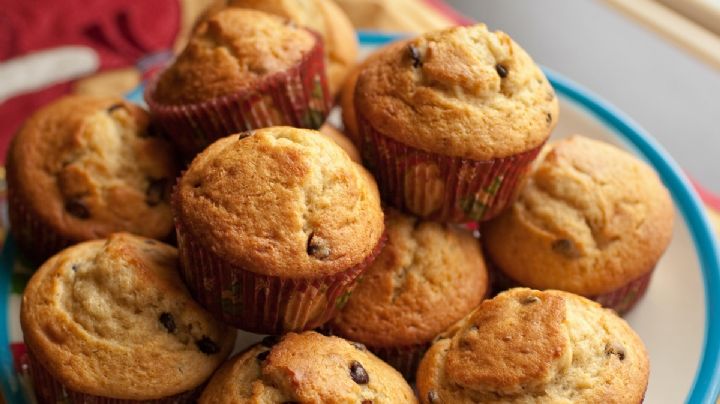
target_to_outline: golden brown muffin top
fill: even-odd
[[[579,136],[574,136],[547,146],[537,161],[518,199],[509,209],[483,228],[484,240],[490,259],[512,278],[525,285],[539,289],[554,288],[589,296],[610,292],[651,271],[671,240],[674,218],[674,208],[669,194],[652,168],[629,154],[611,145]]]
[[[465,316],[481,302],[487,291],[488,277],[479,243],[470,232],[445,224],[420,220],[389,208],[386,212],[387,243],[378,257],[363,275],[362,279],[354,290],[342,312],[332,322],[333,332],[340,336],[375,347],[404,346],[427,343],[440,333]]]
[[[214,375],[199,400],[200,404],[282,403],[286,402],[309,403],[347,404],[372,403],[376,404],[417,403],[412,390],[399,373],[361,346],[336,337],[327,337],[314,332],[306,332],[301,334],[288,333],[275,345],[268,339],[231,359]]]
[[[216,3],[207,14],[212,15],[227,6],[253,9],[277,15],[290,20],[301,26],[307,27],[320,34],[324,41],[327,64],[328,83],[330,94],[336,94],[344,81],[348,71],[357,59],[358,47],[355,31],[349,19],[338,5],[332,0],[221,0]]]
[[[229,8],[218,13],[201,23],[194,32],[187,46],[172,65],[162,73],[157,83],[153,97],[158,103],[174,105],[203,102],[249,89],[258,84],[259,80],[276,73],[281,73],[298,64],[307,53],[315,46],[318,39],[305,29],[298,27],[279,17],[258,11],[236,8]]]
[[[543,292],[517,287],[485,301],[470,315],[434,344],[422,360],[417,376],[417,389],[422,403],[598,403],[641,404],[647,385],[649,372],[648,357],[642,341],[626,322],[609,310],[603,309],[596,303],[566,292],[554,291]]]
[[[135,105],[115,97],[67,96],[41,109],[32,115],[13,140],[8,157],[8,173],[9,189],[31,205],[30,210],[64,236],[79,241],[104,237],[113,232],[126,231],[154,238],[164,238],[174,229],[169,200],[170,190],[177,172],[177,168],[171,145],[151,132],[148,113]]]
[[[456,157],[484,160],[514,155],[539,146],[547,139],[558,118],[558,104],[552,88],[540,69],[520,46],[503,32],[489,32],[484,24],[465,27],[456,27],[423,35],[410,41],[407,46],[383,53],[365,66],[357,81],[355,102],[359,119],[365,119],[379,132],[398,141],[426,151]]]
[[[118,232],[107,239],[85,242],[64,250],[47,261],[33,276],[24,292],[21,310],[21,324],[27,346],[42,365],[62,384],[73,390],[87,394],[126,399],[146,400],[175,395],[201,385],[224,360],[234,347],[235,331],[220,324],[193,300],[179,276],[177,250],[161,242]]]
[[[179,182],[174,198],[174,209],[178,223],[193,240],[231,264],[259,274],[292,278],[306,278],[332,275],[361,263],[369,256],[381,238],[384,227],[377,186],[368,172],[350,159],[346,153],[331,140],[315,131],[288,127],[271,127],[219,139],[196,157]]]

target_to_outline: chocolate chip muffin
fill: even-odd
[[[192,157],[218,138],[244,130],[285,124],[300,127],[319,128],[330,108],[330,97],[327,89],[322,40],[319,35],[277,16],[249,9],[229,8],[221,11],[201,23],[195,30],[187,46],[171,66],[161,73],[158,79],[146,88],[145,98],[153,114],[182,152],[188,157]]]
[[[521,191],[518,200],[503,214],[483,227],[484,244],[490,259],[500,272],[505,283],[541,289],[559,289],[586,296],[621,313],[630,309],[645,292],[656,264],[669,244],[673,232],[674,208],[669,194],[652,168],[629,154],[609,144],[579,136],[574,136],[547,146]]]
[[[8,202],[12,233],[20,248],[30,258],[39,263],[64,247],[80,241],[105,237],[114,232],[126,231],[153,238],[164,239],[173,231],[173,222],[169,200],[170,190],[177,174],[177,166],[171,146],[157,134],[149,124],[148,114],[139,107],[115,97],[67,96],[35,112],[24,125],[12,141],[7,160]]]
[[[503,32],[491,32],[482,24],[427,33],[409,41],[406,46],[385,52],[367,63],[358,76],[355,93],[355,106],[364,157],[378,179],[384,198],[395,206],[420,216],[446,221],[463,222],[488,219],[498,214],[512,199],[514,188],[550,134],[558,118],[558,104],[552,88],[540,69],[520,46]]]
[[[649,364],[645,347],[640,339],[627,323],[612,312],[589,300],[566,292],[556,291],[541,292],[517,287],[482,303],[477,310],[456,326],[444,337],[434,343],[421,362],[417,377],[417,389],[422,403],[610,403],[637,404],[642,403],[648,381]]]
[[[324,42],[329,92],[334,96],[339,90],[347,75],[348,71],[357,59],[358,47],[355,31],[348,17],[338,5],[332,0],[220,0],[213,5],[205,16],[211,16],[226,7],[249,8],[277,15],[290,20],[301,26],[307,27],[320,34]]]
[[[337,317],[331,320],[329,329],[335,335],[365,344],[373,352],[396,368],[408,379],[413,379],[421,356],[436,336],[467,315],[483,300],[488,288],[488,277],[479,242],[470,232],[445,224],[421,220],[389,208],[386,212],[387,243],[378,257],[368,269],[348,300],[347,304]]]
[[[399,373],[369,352],[360,344],[354,343],[335,337],[326,337],[314,332],[306,332],[301,334],[289,333],[278,342],[270,338],[231,359],[215,374],[199,399],[199,404],[248,403],[371,403],[377,404],[389,403],[417,403],[412,390]]]
[[[194,402],[200,388],[232,350],[236,333],[215,320],[193,300],[179,277],[177,252],[175,248],[157,241],[120,232],[104,240],[88,241],[66,249],[51,258],[35,273],[24,291],[20,319],[25,341],[31,360],[31,370],[39,402],[130,402],[177,403]]]
[[[310,329],[324,324],[345,301],[357,277],[380,251],[384,227],[383,216],[376,184],[370,175],[331,140],[314,131],[287,127],[271,127],[220,139],[196,157],[178,183],[173,202],[183,273],[190,288],[202,304],[224,321],[246,331],[271,334]]]

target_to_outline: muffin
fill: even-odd
[[[12,233],[20,248],[30,259],[38,263],[67,246],[81,241],[106,237],[113,232],[126,231],[153,238],[164,239],[173,231],[173,222],[169,200],[170,190],[177,173],[177,166],[171,145],[157,135],[157,131],[149,125],[149,116],[145,111],[131,103],[113,97],[67,96],[35,112],[24,125],[12,141],[7,158],[8,206]]]
[[[173,197],[177,234],[184,277],[195,297],[221,320],[247,331],[268,334],[305,330],[323,325],[345,301],[357,277],[376,256],[382,245],[384,226],[377,187],[371,176],[332,141],[315,131],[286,127],[270,127],[220,139],[196,157],[179,181]]]
[[[621,313],[630,309],[645,292],[656,264],[669,244],[673,232],[674,210],[670,195],[652,169],[631,155],[611,145],[579,136],[574,136],[547,146],[534,167],[516,202],[505,212],[482,227],[484,244],[489,259],[499,272],[504,283],[540,289],[559,289],[585,296]]]
[[[245,130],[284,124],[300,127],[320,128],[330,108],[330,97],[327,89],[322,39],[317,34],[277,16],[249,9],[228,8],[203,21],[195,30],[187,46],[171,66],[146,88],[145,98],[152,113],[186,157],[192,157],[218,138]]]
[[[358,54],[358,44],[354,28],[348,17],[338,5],[332,0],[220,0],[215,3],[205,15],[210,17],[225,7],[236,7],[253,9],[277,15],[290,20],[301,26],[307,27],[320,34],[324,41],[327,72],[328,89],[333,98],[338,92],[347,75],[350,68],[355,64]]]
[[[30,366],[36,394],[40,403],[71,402],[94,402],[135,403],[139,401],[158,403],[193,403],[206,381],[232,350],[235,338],[235,331],[222,325],[195,303],[179,277],[177,251],[174,247],[149,239],[124,233],[115,233],[107,239],[89,241],[67,248],[47,261],[33,276],[24,291],[20,315],[21,325],[31,362]]]
[[[496,215],[512,200],[514,189],[554,127],[558,116],[558,103],[551,86],[540,69],[524,51],[503,32],[489,32],[484,24],[453,28],[426,34],[409,41],[407,45],[383,52],[365,65],[359,75],[355,90],[355,106],[362,145],[361,153],[377,179],[385,200],[397,207],[422,217],[444,221],[462,222],[486,220]]]
[[[306,332],[301,334],[289,333],[278,342],[272,338],[266,338],[263,343],[252,347],[228,361],[213,377],[199,399],[199,404],[246,403],[372,403],[376,404],[391,403],[418,403],[411,388],[398,372],[366,350],[362,345],[334,337],[326,337],[314,332]]]
[[[643,342],[624,320],[590,300],[566,292],[556,291],[541,292],[517,287],[482,303],[476,311],[451,330],[445,337],[436,341],[422,360],[417,375],[417,388],[421,403],[607,403],[640,404],[643,400],[649,377],[649,362]]]
[[[329,324],[329,329],[335,335],[362,343],[378,356],[396,368],[408,379],[413,379],[421,356],[436,336],[471,312],[483,299],[488,289],[488,277],[479,243],[470,232],[444,224],[421,220],[391,209],[386,211],[386,228],[388,241],[378,257],[363,275],[361,280],[341,312]]]

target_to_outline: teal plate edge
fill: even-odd
[[[611,104],[576,83],[549,69],[544,68],[545,73],[555,89],[561,96],[575,102],[630,144],[654,167],[673,196],[676,204],[689,227],[701,267],[704,283],[706,311],[705,331],[703,352],[693,385],[685,401],[690,404],[713,404],[720,393],[720,250],[703,204],[679,166],[657,141],[635,122]],[[22,390],[16,377],[9,344],[8,301],[10,295],[12,262],[14,247],[12,239],[8,237],[0,258],[0,328],[0,369],[2,376],[0,383],[5,397],[10,404],[23,403]],[[361,31],[357,34],[361,45],[379,46],[403,37],[399,34]],[[129,94],[127,98],[134,101],[141,101],[142,88],[138,88]]]

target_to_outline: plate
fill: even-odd
[[[560,100],[560,119],[551,139],[580,134],[612,143],[637,155],[654,167],[673,196],[678,215],[672,242],[658,265],[646,296],[626,318],[643,339],[650,353],[651,371],[646,403],[713,403],[720,390],[720,254],[708,219],[698,197],[675,162],[651,136],[616,108],[554,71],[546,68],[546,72]],[[18,316],[22,289],[33,271],[16,257],[13,240],[7,240],[0,258],[0,368],[2,375],[0,388],[10,404],[29,403],[29,381],[24,376],[22,358],[24,351]],[[362,56],[391,40],[399,39],[397,35],[361,32],[359,36]],[[258,336],[240,332],[236,348],[241,349],[258,340]],[[127,96],[130,100],[141,102],[142,89],[137,89]]]

